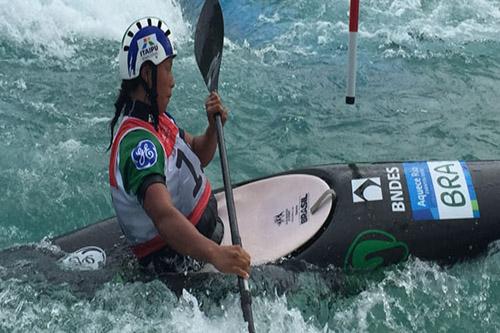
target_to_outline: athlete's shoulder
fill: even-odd
[[[186,133],[184,129],[180,127],[179,126],[176,121],[174,117],[169,113],[168,112],[164,112],[164,116],[172,121],[176,127],[177,127],[179,136],[184,140],[186,139],[185,136]]]
[[[119,167],[122,177],[125,189],[129,193],[136,193],[139,187],[147,176],[151,174],[157,174],[164,177],[165,155],[164,150],[158,138],[152,133],[147,130],[141,129],[136,129],[126,134],[120,143],[119,156]]]
[[[124,136],[120,143],[120,161],[124,162],[129,166],[133,166],[138,170],[148,169],[156,164],[159,160],[164,161],[164,151],[160,142],[156,136],[148,130],[142,129],[135,129]]]
[[[135,128],[124,134],[121,140],[121,145],[127,145],[135,143],[146,139],[151,140],[159,141],[155,134],[150,131],[150,130],[143,128]]]
[[[178,125],[177,124],[177,123],[175,119],[170,113],[165,111],[164,114],[165,116],[174,122],[174,124]]]

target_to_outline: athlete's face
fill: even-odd
[[[173,63],[173,59],[171,58],[164,61],[157,66],[157,91],[158,95],[157,100],[159,112],[165,111],[172,95],[173,89],[175,85],[175,81],[173,75],[172,69]]]

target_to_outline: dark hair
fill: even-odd
[[[113,140],[114,134],[114,128],[118,120],[122,113],[127,102],[131,101],[130,93],[136,90],[141,83],[141,77],[136,78],[131,80],[122,80],[121,86],[119,90],[119,94],[114,104],[115,108],[115,113],[113,118],[110,123],[110,130],[111,134],[110,143],[108,150],[111,148]]]
[[[151,115],[154,127],[157,131],[159,120],[159,115],[157,101],[157,66],[148,60],[140,67],[147,65],[151,66],[152,84],[152,88],[149,88],[145,80],[139,75],[138,77],[131,80],[123,80],[119,91],[119,95],[114,104],[115,108],[115,113],[113,118],[110,123],[110,128],[111,134],[110,143],[108,150],[111,148],[113,142],[114,128],[119,118],[122,114],[125,108],[126,103],[131,101],[130,94],[137,89],[138,85],[142,85],[150,101],[151,107]]]

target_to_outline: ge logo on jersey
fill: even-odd
[[[131,154],[132,159],[137,170],[141,170],[149,168],[153,166],[157,161],[157,154],[156,147],[151,140],[141,140],[134,149]]]
[[[373,178],[353,179],[351,180],[352,188],[353,202],[356,203],[370,201],[378,201],[383,199],[381,185],[381,181],[379,177],[371,177]]]

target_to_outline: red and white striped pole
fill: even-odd
[[[355,100],[356,71],[356,52],[357,36],[358,28],[359,6],[359,0],[351,0],[350,3],[349,26],[349,35],[348,58],[347,87],[346,100],[346,104],[354,104]]]

